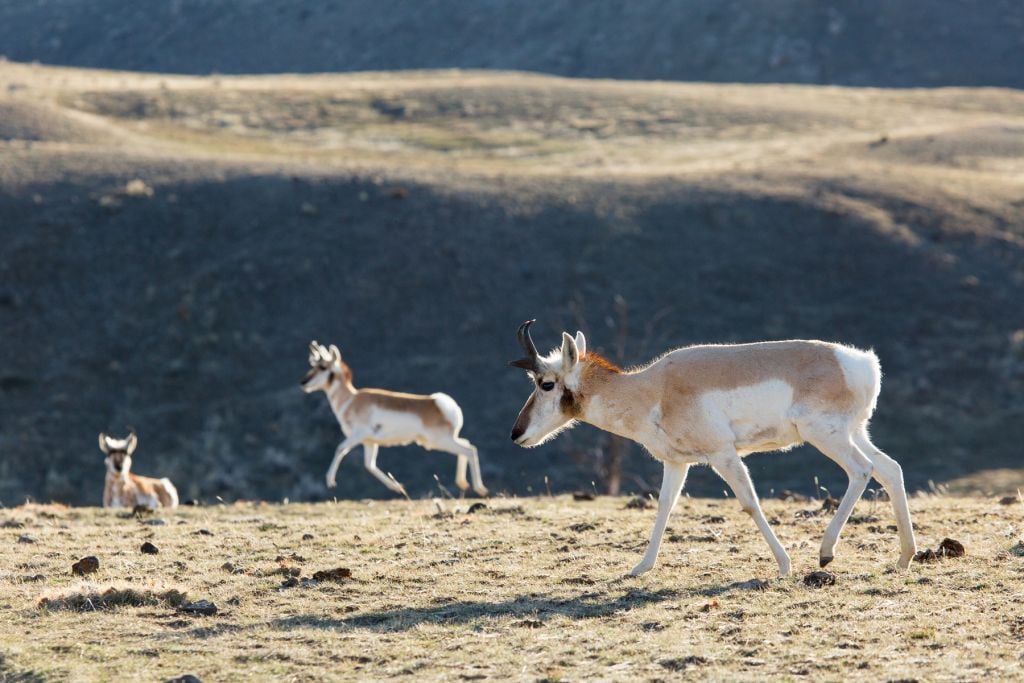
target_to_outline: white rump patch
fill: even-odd
[[[443,393],[438,392],[430,395],[447,421],[452,424],[454,433],[458,434],[463,424],[463,415],[461,409],[452,397]]]

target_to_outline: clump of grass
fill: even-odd
[[[128,587],[109,587],[102,592],[94,586],[84,586],[78,590],[57,596],[44,596],[39,599],[37,608],[49,611],[60,611],[64,610],[82,612],[102,610],[111,610],[122,607],[162,606],[177,607],[185,602],[187,594],[177,589],[157,590]]]

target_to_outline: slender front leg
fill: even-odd
[[[663,535],[670,515],[677,502],[688,473],[689,464],[680,465],[667,462],[664,465],[663,481],[659,495],[659,504],[657,516],[648,547],[641,562],[628,573],[632,576],[637,576],[646,572],[654,567],[659,553]]]
[[[779,567],[780,578],[789,575],[791,566],[790,559],[784,548],[775,535],[763,513],[747,469],[735,451],[709,458],[709,463],[734,492],[744,511],[751,515],[772,550]]]
[[[334,488],[336,485],[336,474],[345,455],[361,442],[364,434],[360,432],[353,432],[340,443],[336,449],[335,454],[326,476],[326,483],[328,488]]]
[[[376,462],[378,451],[378,445],[370,443],[363,443],[364,455],[364,464],[366,469],[382,483],[391,490],[404,496],[409,497],[403,486],[393,478],[386,474],[377,467]]]

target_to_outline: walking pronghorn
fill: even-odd
[[[900,464],[871,444],[866,428],[879,396],[881,373],[876,354],[832,343],[800,340],[733,345],[694,346],[671,351],[644,367],[626,372],[588,350],[581,331],[574,338],[563,332],[562,347],[541,358],[528,332],[533,320],[521,324],[517,335],[528,356],[511,364],[528,371],[536,386],[513,426],[511,439],[525,448],[539,445],[579,420],[639,442],[665,466],[657,516],[647,552],[630,575],[647,573],[655,564],[667,522],[692,464],[709,464],[733,490],[744,511],[751,515],[772,550],[782,577],[790,573],[790,560],[763,513],[742,457],[750,453],[786,449],[808,441],[842,467],[849,477],[849,487],[825,533],[820,552],[821,567],[832,561],[838,537],[873,474],[886,488],[892,502],[902,547],[898,567],[906,569],[917,551]]]
[[[459,436],[463,421],[462,411],[452,397],[442,393],[435,393],[428,396],[401,393],[378,389],[357,389],[353,386],[351,369],[343,360],[337,346],[324,347],[313,340],[310,345],[310,370],[300,384],[305,393],[324,391],[346,437],[337,448],[326,477],[327,487],[335,487],[337,471],[345,455],[358,444],[363,446],[365,468],[392,491],[406,495],[404,487],[377,467],[378,446],[394,446],[415,443],[429,450],[445,451],[457,455],[456,484],[462,491],[470,488],[466,478],[467,464],[470,468],[474,491],[482,497],[488,494],[482,481],[477,450],[469,441]]]
[[[133,430],[125,439],[114,439],[101,432],[99,436],[99,447],[106,455],[105,463],[107,469],[103,497],[103,507],[108,508],[133,508],[140,506],[151,508],[166,507],[173,508],[178,506],[178,494],[172,482],[167,477],[158,479],[131,474],[132,456],[138,446],[138,439]]]

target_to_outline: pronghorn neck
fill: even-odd
[[[599,356],[593,357],[588,353],[581,360],[582,365],[578,388],[574,394],[577,411],[576,418],[601,429],[622,436],[634,439],[638,438],[637,427],[650,412],[652,407],[642,391],[642,382],[638,384],[636,374],[625,372]]]
[[[336,416],[340,417],[345,408],[358,391],[351,383],[343,378],[333,374],[329,385],[324,389],[332,409]]]

